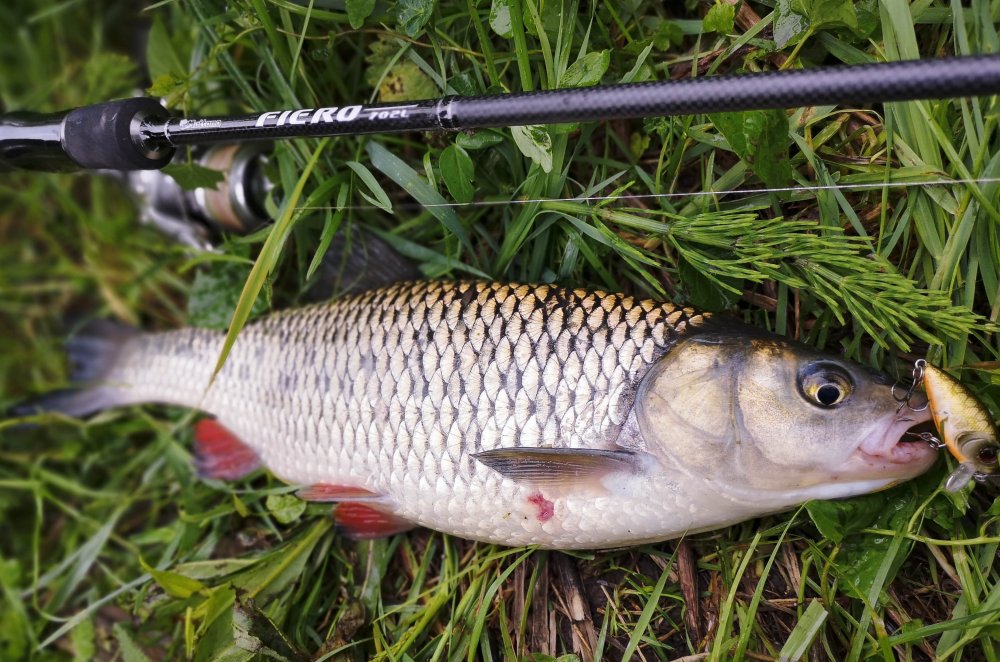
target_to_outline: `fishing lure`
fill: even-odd
[[[1000,474],[1000,437],[993,419],[985,405],[967,388],[945,372],[920,359],[914,366],[914,385],[908,392],[904,404],[908,404],[914,389],[922,383],[927,395],[927,404],[936,427],[944,439],[940,440],[925,432],[921,438],[938,447],[946,447],[960,465],[950,474],[945,483],[945,489],[950,492],[957,492],[967,485],[970,480],[981,482],[992,476]]]

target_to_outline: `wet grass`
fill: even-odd
[[[355,225],[378,229],[429,276],[474,275],[622,289],[710,308],[897,373],[919,355],[951,367],[998,412],[998,346],[990,325],[1000,313],[1000,252],[997,183],[939,183],[1000,177],[994,98],[592,124],[527,131],[342,138],[282,144],[272,159],[274,229],[223,246],[235,283],[214,293],[196,289],[193,275],[222,269],[223,261],[186,250],[138,223],[134,206],[117,183],[95,176],[3,174],[0,185],[0,407],[67,384],[61,343],[79,318],[104,315],[149,329],[185,325],[195,293],[250,315],[257,290],[273,308],[298,302],[318,249],[336,227]],[[997,659],[994,642],[1000,620],[995,490],[989,485],[953,497],[939,491],[946,460],[925,477],[881,494],[803,509],[671,543],[597,554],[562,554],[475,544],[425,530],[361,544],[338,537],[323,506],[302,504],[265,472],[230,485],[199,480],[192,471],[186,412],[150,407],[103,413],[90,421],[48,420],[33,429],[0,429],[0,657],[52,659],[506,659],[574,654],[583,659],[673,659],[696,654],[712,659]],[[996,11],[988,2],[906,4],[898,0],[822,3],[804,20],[768,3],[744,5],[729,28],[725,8],[695,3],[669,14],[659,3],[492,2],[438,2],[425,25],[416,18],[429,3],[413,0],[359,19],[368,4],[271,0],[163,2],[136,21],[130,3],[15,2],[0,7],[0,97],[8,109],[53,110],[128,94],[150,84],[176,108],[196,115],[413,97],[551,88],[573,81],[611,82],[1000,50]],[[813,184],[886,186],[731,195],[726,192]],[[616,199],[589,203],[551,199],[602,195]],[[722,32],[705,31],[702,20],[710,10]],[[469,199],[492,205],[421,207]],[[148,65],[131,64],[135,52],[148,53]]]

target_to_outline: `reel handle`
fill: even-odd
[[[24,169],[57,172],[85,169],[140,170],[158,169],[168,164],[174,153],[172,146],[153,150],[142,143],[141,127],[144,121],[166,120],[170,115],[155,99],[137,97],[92,105],[52,114],[14,113],[0,115],[0,170]]]

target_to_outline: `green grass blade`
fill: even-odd
[[[632,632],[621,658],[623,662],[632,659],[642,639],[646,634],[654,613],[657,608],[670,573],[670,565],[663,569],[657,582],[648,596],[645,604]]]
[[[743,553],[740,564],[732,578],[730,591],[721,607],[721,612],[715,638],[709,653],[708,660],[712,662],[722,659],[726,659],[735,640],[731,637],[730,630],[736,605],[736,595],[743,577],[753,557],[754,553],[762,538],[762,533],[758,532],[754,537]]]
[[[377,142],[369,142],[368,153],[373,166],[395,182],[420,203],[426,206],[429,212],[440,221],[461,243],[469,251],[470,255],[475,255],[468,232],[453,209],[441,194],[431,187],[408,165]]]
[[[819,600],[813,599],[789,635],[779,653],[779,662],[797,662],[805,656],[824,623],[829,615],[828,611],[823,607]]]

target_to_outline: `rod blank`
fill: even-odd
[[[867,102],[882,102],[1000,94],[1000,54],[836,67],[579,88],[491,96],[453,97],[409,103],[277,111],[252,115],[195,120],[171,119],[164,125],[143,126],[150,144],[175,146],[218,141],[269,140],[298,137],[401,132],[417,130],[454,130],[690,114]]]
[[[31,167],[37,169],[76,167],[129,170],[159,168],[167,163],[175,147],[197,144],[429,130],[454,130],[633,118],[822,105],[990,95],[1000,93],[1000,55],[982,55],[752,74],[591,87],[490,96],[450,97],[405,103],[293,109],[246,115],[195,119],[173,118],[152,99],[133,99],[91,106],[54,116],[27,118],[24,114],[0,117],[0,167]]]

